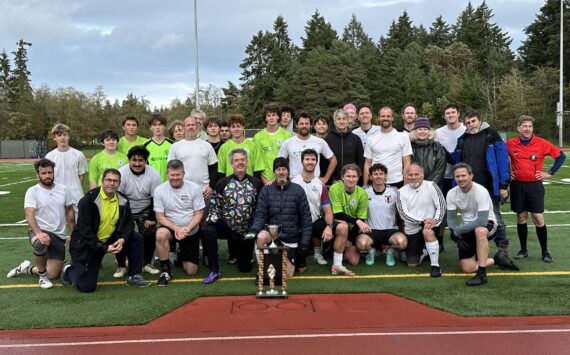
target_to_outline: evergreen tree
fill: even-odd
[[[221,101],[222,108],[225,113],[228,113],[237,111],[238,105],[238,101],[240,97],[240,92],[237,86],[230,81],[229,80],[227,88],[222,88],[223,94],[224,96]]]
[[[12,110],[24,114],[29,114],[32,112],[33,98],[33,94],[30,82],[30,73],[27,67],[27,47],[31,46],[32,44],[21,39],[17,43],[17,50],[11,53],[14,55],[14,68],[12,69],[9,81],[9,85],[10,101],[12,105]]]
[[[403,51],[410,43],[416,39],[415,37],[416,29],[412,25],[412,23],[406,11],[404,11],[400,16],[397,21],[392,21],[386,37],[380,37],[379,47],[382,52],[386,51],[392,48],[397,48]]]
[[[322,46],[326,50],[330,49],[337,38],[337,32],[332,27],[330,23],[326,21],[324,17],[320,14],[318,10],[315,10],[314,14],[310,18],[305,27],[305,33],[306,37],[302,38],[303,50],[307,52]]]
[[[352,14],[351,20],[344,29],[342,37],[342,41],[349,44],[352,48],[356,49],[360,49],[364,46],[368,46],[373,45],[373,41],[366,33],[363,28],[361,23],[356,18],[355,14]]]
[[[428,38],[428,43],[432,45],[436,46],[440,48],[445,48],[449,46],[453,43],[453,35],[451,31],[451,27],[444,21],[442,16],[440,14],[432,24],[429,31]]]

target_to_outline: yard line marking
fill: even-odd
[[[36,179],[30,179],[28,180],[24,180],[16,182],[6,184],[2,185],[0,185],[0,187],[8,186],[17,184],[29,182],[38,180]]]
[[[305,334],[262,335],[237,336],[198,337],[151,339],[112,340],[76,342],[39,343],[33,344],[1,344],[0,348],[9,349],[44,347],[83,346],[133,344],[160,343],[200,342],[209,341],[237,341],[258,340],[297,339],[302,338],[306,339],[319,338],[344,337],[375,337],[379,336],[386,337],[415,336],[442,336],[457,335],[461,336],[468,335],[492,335],[515,334],[535,334],[558,333],[570,333],[570,329],[562,328],[556,328],[552,329],[529,329],[507,330],[475,330],[453,331],[428,331],[406,332],[378,332],[356,333],[339,333]]]

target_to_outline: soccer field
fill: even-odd
[[[519,262],[521,272],[509,272],[493,267],[488,270],[489,285],[471,289],[463,284],[471,275],[460,274],[456,247],[449,239],[445,240],[445,252],[439,256],[444,276],[438,279],[430,279],[428,262],[416,269],[410,269],[400,263],[390,268],[385,265],[383,256],[378,257],[374,266],[359,265],[351,268],[359,276],[353,277],[332,277],[327,267],[316,265],[311,258],[307,272],[290,280],[288,284],[291,293],[329,293],[388,292],[447,311],[466,316],[497,315],[548,315],[569,314],[567,296],[570,291],[570,245],[568,237],[570,230],[568,193],[570,181],[570,165],[565,165],[546,184],[546,221],[549,228],[549,249],[555,261],[551,265],[540,261],[540,251],[533,227],[529,226],[529,258]],[[117,325],[145,323],[197,297],[215,295],[254,295],[256,289],[253,282],[254,274],[239,274],[235,267],[224,263],[226,257],[225,242],[220,242],[223,279],[211,285],[203,285],[200,280],[206,276],[207,268],[201,267],[198,277],[190,278],[175,269],[173,282],[166,287],[132,288],[125,285],[125,280],[117,281],[112,278],[115,267],[111,257],[106,257],[100,275],[100,288],[93,294],[81,294],[73,288],[60,286],[47,290],[39,289],[36,277],[21,277],[6,279],[5,274],[24,259],[34,260],[26,235],[27,229],[23,212],[23,200],[26,189],[37,182],[31,163],[0,163],[0,272],[0,301],[6,305],[0,319],[0,329]],[[503,207],[505,221],[508,226],[507,233],[511,244],[510,255],[515,255],[518,250],[515,219],[507,204]],[[547,160],[546,167],[550,166],[553,160]],[[491,253],[496,252],[493,244]]]

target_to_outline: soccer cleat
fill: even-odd
[[[440,266],[434,265],[431,266],[430,277],[440,277],[442,274]]]
[[[395,265],[394,250],[395,249],[389,248],[386,252],[386,265],[391,267]]]
[[[528,251],[526,250],[520,250],[514,258],[518,260],[520,260],[528,257]]]
[[[21,274],[31,274],[31,270],[32,266],[31,267],[31,262],[27,260],[24,260],[20,265],[14,268],[8,272],[7,277],[8,278],[14,277]]]
[[[39,286],[44,289],[48,289],[53,287],[53,284],[49,279],[46,272],[46,274],[42,276],[41,274],[39,277]]]
[[[66,261],[63,266],[62,269],[60,276],[60,282],[65,286],[70,286],[72,283],[71,279],[69,277],[69,273],[65,271],[67,271],[71,265],[70,262]]]
[[[141,274],[135,274],[137,275],[129,276],[127,279],[127,285],[131,286],[146,287],[150,286],[150,282],[147,280],[143,278]]]
[[[203,284],[210,284],[214,282],[222,277],[222,273],[219,271],[210,271],[207,277],[203,279]]]
[[[127,268],[125,267],[118,267],[116,271],[113,275],[114,278],[121,278],[125,276],[127,272]]]
[[[155,275],[160,273],[160,271],[151,264],[150,263],[146,265],[145,265],[143,269],[143,271],[148,273],[152,275]]]
[[[326,265],[328,264],[323,255],[321,254],[314,254],[314,258],[316,263],[320,265]]]
[[[346,266],[340,265],[333,265],[331,268],[331,274],[334,275],[354,276],[356,275],[356,274],[345,267]]]
[[[466,285],[469,286],[480,286],[486,284],[487,284],[487,278],[486,274],[478,272],[470,279],[471,280],[466,281]]]
[[[548,251],[547,251],[542,254],[542,258],[543,262],[548,263],[552,263],[553,261],[553,259]]]
[[[366,265],[370,266],[374,265],[375,262],[376,250],[375,248],[371,248],[367,253],[365,261]]]
[[[169,282],[171,279],[171,275],[166,272],[162,272],[157,282],[157,286],[166,286]]]
[[[499,268],[504,269],[508,269],[516,271],[520,270],[517,265],[513,263],[513,262],[506,254],[506,253],[500,251],[495,254],[493,258],[495,262]]]

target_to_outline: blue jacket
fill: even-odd
[[[499,189],[506,189],[510,181],[509,162],[508,153],[506,145],[498,133],[490,128],[486,122],[482,122],[480,132],[485,130],[487,139],[486,162],[488,170],[492,179],[493,187],[493,197],[499,197]],[[454,163],[458,163],[462,161],[462,152],[465,142],[466,136],[470,134],[467,130],[463,135],[459,137],[456,148],[452,155]]]

